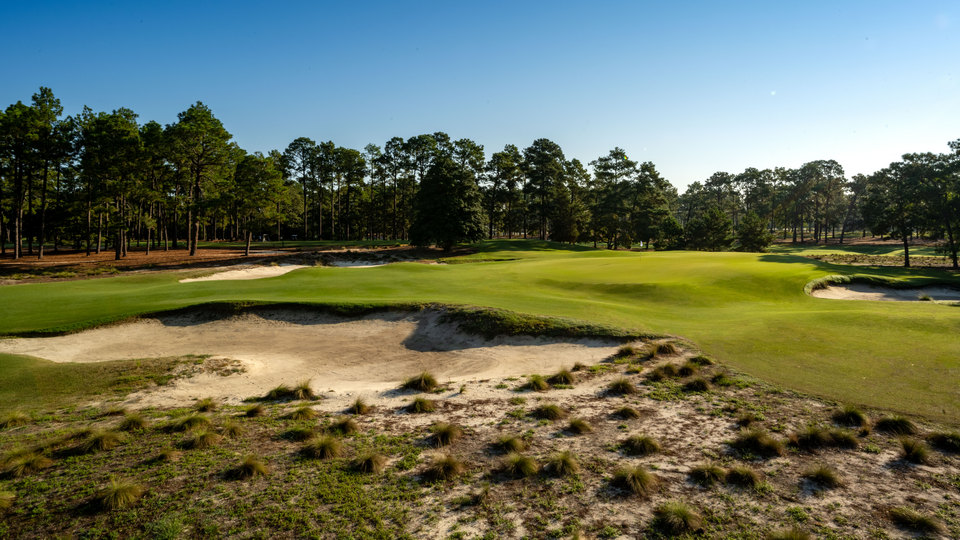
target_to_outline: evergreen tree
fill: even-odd
[[[410,242],[417,246],[437,245],[448,252],[455,244],[463,242],[473,242],[483,238],[483,224],[480,192],[470,171],[454,162],[449,155],[439,155],[422,179],[419,191],[414,200],[415,217],[410,231]]]

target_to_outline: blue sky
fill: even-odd
[[[738,172],[747,167],[798,166],[813,159],[837,159],[849,174],[872,172],[910,151],[947,151],[946,141],[960,139],[960,3],[952,1],[883,2],[416,2],[14,2],[0,0],[0,105],[28,99],[41,85],[51,87],[70,115],[87,105],[98,111],[129,106],[145,121],[174,122],[177,114],[199,99],[209,105],[242,147],[251,151],[281,149],[299,135],[361,149],[368,143],[382,144],[390,137],[442,131],[483,144],[488,155],[509,143],[524,147],[540,136],[559,142],[568,157],[588,162],[619,145],[634,159],[654,162],[663,175],[680,188],[718,171]]]

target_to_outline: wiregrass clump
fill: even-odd
[[[809,532],[795,528],[785,529],[775,531],[768,533],[765,537],[766,540],[809,540],[813,537]]]
[[[318,397],[312,389],[309,380],[301,381],[292,388],[284,384],[279,385],[268,392],[263,399],[269,401],[298,400],[316,400]]]
[[[580,467],[575,454],[569,451],[561,451],[550,456],[544,466],[544,471],[549,474],[560,477],[565,476],[574,476],[579,473]]]
[[[678,354],[680,350],[674,343],[670,342],[664,342],[656,345],[654,351],[656,356],[670,356]]]
[[[629,455],[636,456],[642,456],[649,455],[660,452],[661,446],[657,440],[647,435],[635,435],[629,437],[620,444],[621,449]]]
[[[855,449],[859,446],[859,442],[855,436],[848,432],[836,429],[827,429],[815,426],[809,426],[801,431],[793,433],[789,436],[790,444],[802,450],[809,451],[815,451],[820,449],[832,447],[839,448]]]
[[[546,391],[550,389],[550,384],[540,375],[535,374],[529,376],[526,383],[520,388],[540,392]]]
[[[141,415],[137,413],[128,413],[116,428],[122,431],[127,431],[127,432],[144,430],[148,425],[147,420]]]
[[[682,377],[687,377],[693,375],[699,371],[699,365],[689,361],[682,365],[677,371],[678,375]]]
[[[956,432],[939,432],[928,435],[928,440],[934,447],[941,451],[951,453],[960,453],[960,433]]]
[[[269,474],[270,470],[268,466],[263,461],[256,457],[251,455],[246,457],[236,466],[228,470],[227,475],[230,478],[236,480],[243,480],[258,476],[264,476]]]
[[[695,483],[704,487],[709,487],[725,481],[726,475],[726,471],[721,467],[715,464],[708,463],[695,466],[689,473],[689,478]]]
[[[301,450],[301,454],[307,458],[325,460],[340,457],[343,451],[342,443],[337,437],[326,435],[310,440]]]
[[[182,443],[182,448],[190,450],[198,450],[211,448],[217,445],[222,440],[222,436],[212,431],[197,431],[194,436]]]
[[[109,450],[117,446],[123,441],[123,437],[121,433],[116,431],[106,431],[96,430],[89,435],[86,439],[81,442],[77,449],[80,453],[87,454],[102,451]]]
[[[882,418],[876,422],[875,427],[878,431],[894,435],[915,435],[918,431],[916,425],[910,420],[901,416],[892,416]]]
[[[493,446],[502,452],[509,453],[516,453],[521,452],[527,448],[527,444],[520,436],[512,435],[505,435],[498,438],[493,444]]]
[[[748,454],[767,458],[779,456],[784,454],[784,446],[782,442],[772,437],[765,431],[758,429],[745,429],[732,441],[728,442],[729,445],[743,454]]]
[[[688,361],[702,367],[707,366],[713,365],[716,363],[712,359],[704,355],[698,355],[693,357]]]
[[[294,427],[285,431],[281,436],[288,441],[300,442],[308,440],[314,437],[316,433],[315,429],[311,427]]]
[[[12,508],[16,498],[15,492],[9,491],[4,490],[0,492],[0,511],[6,511]]]
[[[804,472],[801,476],[820,489],[830,489],[839,487],[843,485],[838,472],[836,470],[825,465],[818,465]]]
[[[466,468],[465,464],[459,459],[449,454],[435,457],[425,471],[425,476],[435,481],[449,481],[459,476],[465,472]]]
[[[652,495],[657,488],[659,484],[657,477],[639,465],[625,467],[618,469],[614,474],[611,481],[614,486],[625,490],[632,494],[645,497]]]
[[[589,422],[581,418],[575,418],[571,419],[566,429],[569,432],[575,434],[580,435],[592,432],[593,429]]]
[[[637,410],[633,408],[628,406],[623,406],[614,411],[613,415],[621,419],[626,420],[635,419],[640,418],[641,414]]]
[[[443,447],[451,444],[460,438],[463,434],[462,428],[454,424],[442,422],[438,422],[433,425],[430,430],[432,434],[432,440],[437,447]]]
[[[544,419],[554,421],[562,419],[566,417],[568,413],[557,405],[555,404],[543,404],[533,410],[533,416],[539,419]]]
[[[407,411],[414,414],[435,412],[437,406],[436,402],[427,398],[421,397],[416,397],[406,408]]]
[[[357,415],[362,415],[367,414],[371,412],[372,408],[366,401],[359,397],[347,408],[347,412]]]
[[[646,379],[651,382],[658,382],[670,378],[674,378],[678,376],[678,369],[672,364],[662,364],[647,374]]]
[[[208,428],[211,424],[209,417],[201,414],[191,414],[173,421],[169,428],[173,431],[190,431],[204,428]]]
[[[727,471],[724,480],[726,484],[744,487],[754,488],[760,483],[761,479],[760,474],[755,470],[746,466],[734,466]]]
[[[217,410],[218,404],[214,399],[209,397],[200,400],[195,403],[193,408],[199,412],[211,412]]]
[[[357,432],[359,428],[356,422],[351,418],[347,417],[343,417],[335,420],[324,429],[331,433],[335,433],[341,435],[349,435]]]
[[[699,392],[708,392],[711,388],[710,383],[705,379],[701,377],[695,377],[684,384],[683,388],[685,391],[694,393]]]
[[[888,517],[892,522],[901,527],[924,533],[936,534],[944,532],[945,528],[941,522],[932,517],[909,508],[901,507],[895,507],[888,510]]]
[[[30,416],[23,412],[18,410],[16,410],[9,413],[0,420],[0,429],[6,429],[21,426],[28,424],[31,420]]]
[[[621,395],[634,394],[638,391],[630,380],[624,377],[620,377],[610,382],[607,388],[608,393],[615,395]]]
[[[33,450],[20,450],[9,453],[3,457],[3,475],[7,477],[18,478],[40,471],[53,465],[53,461],[44,455]]]
[[[547,382],[553,385],[573,385],[576,381],[576,377],[569,369],[562,369],[548,378]]]
[[[531,477],[537,473],[538,467],[536,460],[531,457],[516,453],[510,453],[503,460],[502,470],[507,474],[513,477],[520,478]]]
[[[843,408],[838,410],[833,413],[832,418],[833,422],[839,425],[849,427],[863,427],[868,425],[869,421],[866,415],[854,406],[844,406]]]
[[[259,417],[264,416],[267,412],[265,407],[261,404],[255,404],[246,409],[244,413],[245,417]]]
[[[133,482],[120,479],[111,478],[107,485],[99,491],[95,499],[102,509],[107,510],[115,510],[128,508],[133,506],[141,497],[145,490],[141,485]]]
[[[368,452],[358,456],[353,463],[354,468],[360,472],[370,474],[378,474],[383,471],[386,466],[387,460],[386,456],[375,452]]]
[[[307,420],[315,418],[318,416],[318,412],[314,409],[307,405],[303,405],[295,409],[286,415],[287,418],[293,420]]]
[[[669,535],[675,536],[700,530],[702,526],[702,517],[688,505],[678,501],[668,501],[657,506],[654,511],[653,527]]]
[[[901,457],[906,461],[916,464],[926,464],[930,462],[929,450],[924,442],[910,437],[901,437],[899,440],[902,450]]]
[[[424,371],[417,375],[409,378],[404,381],[401,386],[402,389],[424,392],[430,392],[437,388],[439,384],[435,377],[427,371]]]
[[[238,438],[244,434],[244,428],[240,424],[235,421],[226,421],[220,428],[220,433],[227,438],[234,439]]]

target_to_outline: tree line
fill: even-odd
[[[98,113],[86,107],[77,115],[64,117],[62,106],[49,88],[40,88],[28,104],[19,101],[0,112],[0,252],[17,258],[30,255],[42,258],[46,247],[83,250],[88,254],[111,248],[118,260],[134,245],[152,249],[188,249],[193,256],[200,241],[245,240],[248,252],[253,238],[313,240],[396,240],[447,248],[486,237],[533,238],[585,243],[616,249],[641,244],[658,249],[763,250],[775,234],[801,242],[843,238],[852,230],[895,236],[907,245],[915,235],[939,240],[956,265],[960,221],[959,140],[951,144],[952,154],[912,154],[874,174],[846,179],[840,165],[831,160],[812,161],[796,169],[748,169],[739,174],[719,172],[679,193],[650,162],[632,161],[620,147],[586,164],[566,156],[558,144],[542,137],[523,148],[510,144],[487,157],[482,145],[439,132],[392,139],[357,150],[300,136],[283,149],[264,153],[243,151],[209,108],[199,101],[178,115],[174,123],[142,122],[130,108]]]

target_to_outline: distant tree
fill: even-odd
[[[562,150],[559,145],[548,139],[542,138],[536,140],[523,151],[523,158],[522,167],[527,180],[526,191],[534,202],[532,206],[537,219],[540,239],[545,241],[548,231],[548,220],[552,210],[550,207],[552,202],[551,196],[554,192],[555,185],[563,181],[565,160]]]
[[[423,177],[414,201],[414,219],[410,232],[411,243],[418,246],[426,246],[434,243],[448,252],[455,244],[463,242],[473,242],[483,238],[483,226],[481,200],[479,190],[470,171],[454,162],[450,156],[440,155]]]
[[[864,218],[874,233],[889,234],[901,240],[904,250],[904,267],[910,267],[909,241],[916,228],[923,225],[926,210],[921,195],[921,183],[916,176],[920,172],[918,167],[914,167],[902,162],[897,162],[871,175],[865,203],[863,207]]]
[[[289,144],[284,152],[284,164],[287,169],[287,177],[298,182],[301,186],[303,202],[302,218],[303,232],[303,239],[308,239],[309,230],[308,225],[308,211],[309,203],[316,188],[317,180],[314,173],[315,163],[315,154],[317,150],[317,143],[308,137],[298,137]],[[322,221],[322,214],[320,220]]]
[[[264,224],[271,217],[275,215],[275,205],[283,190],[283,183],[282,174],[277,168],[274,159],[266,157],[259,153],[254,153],[243,157],[237,165],[235,180],[237,200],[237,218],[242,223],[244,230],[245,250],[244,255],[249,256],[251,243],[254,229]]]
[[[751,211],[746,214],[742,219],[737,230],[736,236],[739,245],[737,250],[751,252],[764,252],[773,240],[772,234],[769,233],[766,222],[755,213]]]
[[[715,251],[722,251],[727,250],[731,247],[733,240],[732,221],[720,208],[713,206],[704,215],[691,221],[686,228],[686,239],[688,248],[696,250]]]
[[[668,216],[661,224],[658,230],[658,234],[654,244],[656,250],[671,250],[682,249],[684,246],[684,232],[683,228],[677,219],[672,216]]]

